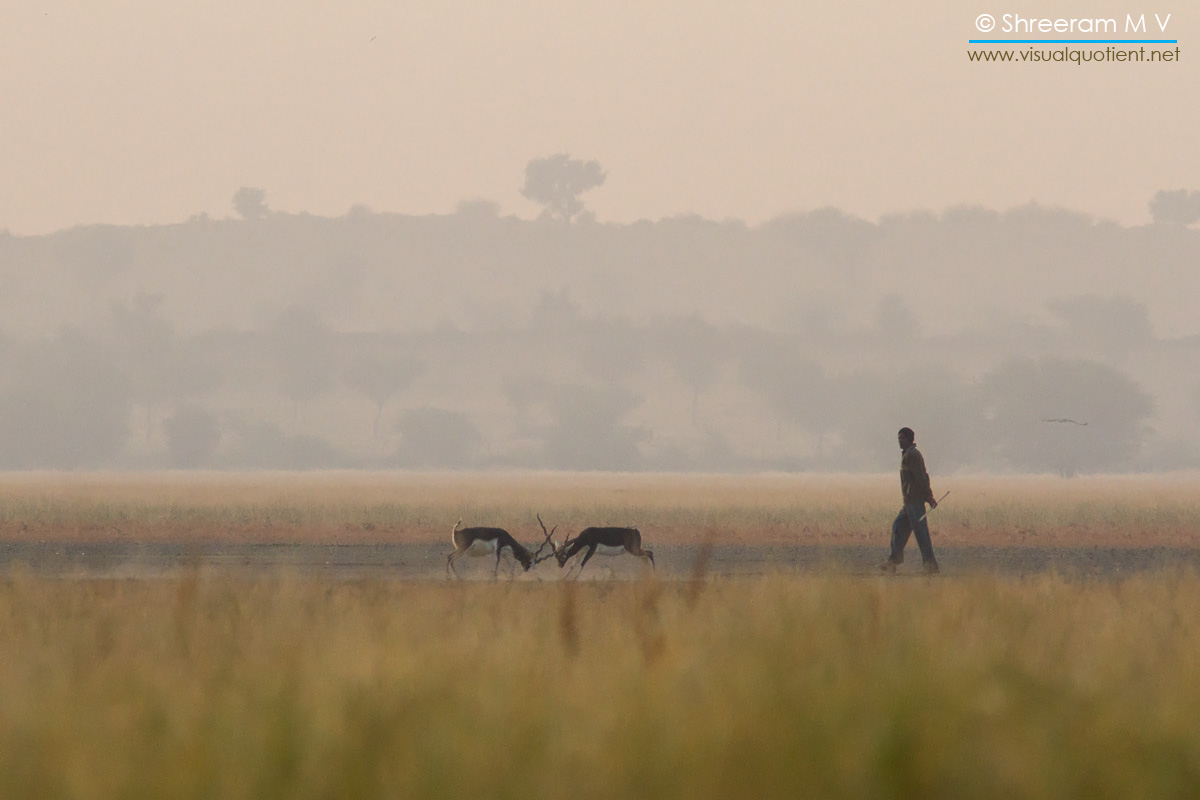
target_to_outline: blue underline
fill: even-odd
[[[1052,43],[1073,44],[1177,44],[1179,40],[1122,40],[1114,39],[1110,40],[1058,39],[1051,40],[1045,39],[970,39],[967,43],[976,44],[1047,44]]]

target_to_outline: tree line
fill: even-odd
[[[1200,463],[1196,442],[1169,441],[1154,431],[1156,399],[1126,372],[1088,353],[1080,332],[1064,333],[1070,355],[1011,355],[1000,345],[892,335],[893,327],[864,329],[834,345],[801,334],[746,326],[718,326],[695,316],[657,318],[644,323],[585,315],[564,295],[547,294],[532,311],[538,323],[477,333],[456,329],[400,333],[336,331],[310,309],[290,308],[259,331],[180,334],[162,313],[160,297],[142,295],[112,306],[106,320],[92,329],[68,328],[46,337],[4,341],[0,398],[0,467],[11,468],[524,468],[635,470],[882,470],[894,466],[893,427],[914,426],[942,470],[1048,471],[1064,474],[1191,467]],[[1130,359],[1165,358],[1179,345],[1150,339],[1137,347]]]
[[[750,470],[765,469],[890,470],[895,427],[915,426],[943,469],[1079,472],[1176,469],[1200,466],[1200,380],[1192,378],[1200,339],[1191,301],[1200,290],[1200,193],[1171,189],[1149,199],[1152,224],[1130,227],[1036,204],[1000,211],[970,206],[895,214],[873,222],[829,208],[781,216],[760,225],[688,215],[623,224],[598,222],[581,199],[608,180],[601,165],[562,154],[529,162],[521,193],[544,208],[534,221],[504,215],[489,200],[467,200],[451,213],[409,217],[356,206],[336,219],[275,211],[264,190],[245,186],[233,195],[232,217],[147,227],[85,226],[33,238],[0,233],[0,468],[309,468],[336,467]]]

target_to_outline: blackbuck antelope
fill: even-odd
[[[570,559],[582,550],[588,550],[578,567],[577,577],[592,556],[598,553],[605,556],[615,556],[627,553],[648,560],[654,570],[654,561],[653,552],[642,548],[640,531],[633,527],[588,527],[582,531],[573,539],[569,538],[559,547],[547,536],[560,567],[564,567]]]
[[[497,575],[504,548],[508,548],[513,556],[527,572],[539,560],[538,556],[546,545],[545,541],[534,554],[520,544],[506,530],[495,527],[471,527],[459,529],[461,518],[452,527],[452,542],[455,549],[447,558],[447,576],[452,572],[455,577],[459,577],[457,571],[454,567],[454,562],[463,555],[474,557],[495,553],[496,559],[492,577]],[[550,540],[549,533],[546,538]]]

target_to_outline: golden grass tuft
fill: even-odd
[[[422,584],[314,579],[281,574],[246,580],[191,570],[168,579],[60,581],[16,571],[0,582],[0,795],[7,798],[513,797],[715,797],[1191,798],[1200,788],[1200,577],[1189,571],[1148,574],[1120,581],[1073,581],[1057,577],[882,580],[841,576],[706,579],[704,592],[693,595],[690,582]]]

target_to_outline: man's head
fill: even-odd
[[[904,450],[915,443],[915,435],[912,429],[907,427],[902,427],[898,433],[898,440],[900,449]]]

